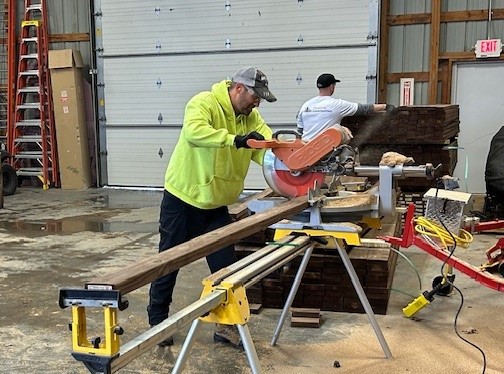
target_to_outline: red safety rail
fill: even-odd
[[[504,292],[504,280],[496,277],[478,267],[472,265],[454,256],[450,256],[450,252],[435,247],[421,237],[416,235],[414,227],[414,219],[415,205],[411,203],[408,207],[403,235],[402,237],[386,236],[380,238],[391,244],[406,248],[414,245],[458,270],[486,287],[502,292]]]
[[[481,222],[477,224],[476,224],[473,230],[475,232],[488,231],[493,230],[500,229],[504,228],[504,220],[493,220],[495,221]]]

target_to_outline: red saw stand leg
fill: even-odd
[[[463,273],[486,287],[502,292],[504,292],[504,279],[498,279],[485,271],[453,256],[447,251],[436,248],[422,238],[415,234],[414,227],[414,214],[415,208],[414,204],[410,204],[408,208],[407,212],[403,237],[385,236],[380,238],[391,244],[406,248],[414,245],[437,258]]]

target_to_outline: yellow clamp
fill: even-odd
[[[276,241],[284,237],[293,233],[300,233],[305,234],[312,237],[320,237],[329,238],[334,240],[343,239],[348,245],[352,245],[361,246],[360,236],[359,233],[355,232],[331,231],[327,230],[311,229],[293,230],[295,229],[275,229],[274,240]],[[333,244],[329,243],[325,247],[332,248],[337,247]]]

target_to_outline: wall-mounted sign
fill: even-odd
[[[476,44],[475,49],[476,58],[499,57],[502,50],[502,46],[501,39],[489,39],[487,40],[478,40]]]
[[[414,78],[401,78],[400,81],[400,106],[414,105]]]

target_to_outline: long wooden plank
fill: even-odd
[[[90,40],[90,34],[88,33],[67,33],[63,34],[53,34],[49,35],[49,42],[52,43],[75,42],[89,42]]]
[[[226,246],[234,243],[283,219],[300,212],[309,206],[306,196],[301,196],[284,202],[272,209],[250,216],[221,228],[200,236],[163,252],[156,254],[125,267],[115,272],[98,277],[87,283],[87,287],[98,285],[111,286],[113,290],[118,290],[124,295],[192,262],[216,251]]]

